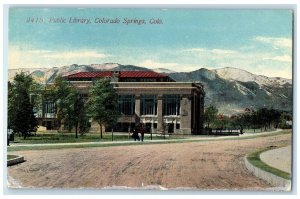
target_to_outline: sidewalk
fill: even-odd
[[[199,141],[204,140],[202,141],[210,140],[214,140],[235,139],[242,139],[246,137],[251,137],[266,135],[281,131],[281,129],[277,129],[276,131],[265,132],[261,133],[247,133],[241,134],[238,136],[221,136],[213,137],[208,135],[204,135],[200,137],[192,138],[175,139],[149,140],[147,139],[143,141],[146,143],[152,143],[175,142]],[[130,141],[119,141],[91,142],[84,142],[64,143],[52,143],[32,144],[26,144],[10,143],[10,148],[16,147],[37,146],[55,146],[76,145],[101,145],[118,144],[139,143],[143,143],[138,141],[128,140]]]
[[[269,165],[282,171],[284,171],[291,174],[291,164],[292,156],[291,154],[292,148],[290,144],[289,146],[275,149],[266,151],[266,152],[261,153],[260,158],[262,161]]]

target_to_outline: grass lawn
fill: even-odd
[[[7,148],[8,151],[12,151],[33,150],[47,150],[52,149],[75,148],[98,147],[121,146],[135,145],[156,144],[163,144],[178,143],[193,142],[197,142],[214,141],[214,139],[208,139],[210,138],[208,135],[207,139],[183,139],[183,137],[179,137],[175,138],[174,136],[167,137],[166,135],[166,140],[163,142],[158,141],[165,139],[162,137],[154,137],[153,135],[153,142],[107,142],[112,140],[108,139],[104,139],[100,141],[98,137],[98,142],[92,143],[81,144],[51,145],[21,146],[11,146]],[[248,139],[252,139],[258,137],[266,137],[278,135],[283,134],[290,134],[292,130],[284,130],[282,131],[275,132],[271,134],[265,134],[259,135],[259,134],[251,136],[243,137],[237,136],[233,138],[227,137],[218,140],[231,140]],[[119,141],[123,139],[125,141],[132,140],[134,139],[128,139],[128,135],[120,135],[120,137]],[[92,135],[84,135],[87,136],[100,136],[95,134],[90,134]],[[150,137],[146,136],[145,141],[150,140]],[[76,139],[72,137],[74,137],[73,133],[68,136],[73,136],[69,139]],[[59,143],[67,143],[67,140],[63,141]],[[82,139],[78,138],[79,141],[77,142],[82,142]],[[40,142],[43,143],[51,143],[49,142]],[[199,136],[194,136],[192,137],[196,138]],[[114,141],[118,141],[118,139],[114,139]],[[93,139],[89,140],[90,141]],[[57,143],[59,142],[54,142]]]
[[[286,179],[290,180],[291,179],[291,175],[288,173],[280,170],[276,168],[270,166],[261,161],[260,156],[261,153],[271,149],[274,149],[272,148],[269,148],[265,149],[261,149],[252,153],[247,156],[248,161],[253,165],[263,170],[271,173],[275,175],[283,178]]]
[[[7,155],[7,160],[13,159],[19,156],[14,155]]]
[[[78,135],[78,138],[75,138],[75,133],[43,133],[37,132],[37,134],[33,136],[27,137],[24,141],[23,137],[15,136],[15,140],[14,141],[15,143],[26,144],[33,144],[54,143],[66,143],[87,142],[105,142],[112,141],[112,137],[111,133],[103,133],[103,137],[104,138],[100,139],[100,134],[98,133],[90,133],[83,135]],[[114,134],[113,141],[129,141],[133,140],[126,132],[122,135],[118,134]],[[165,138],[162,136],[157,136],[153,135],[151,140],[161,140]],[[165,140],[166,139],[180,139],[180,137],[172,137],[166,136]],[[146,134],[144,140],[150,140],[150,135]]]

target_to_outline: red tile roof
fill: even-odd
[[[125,78],[154,78],[165,77],[167,76],[153,71],[120,71],[120,76],[118,77]]]
[[[69,78],[90,78],[105,77],[110,77],[112,76],[112,72],[110,71],[100,71],[98,72],[80,72],[70,75],[64,77]]]
[[[162,74],[152,71],[120,71],[119,73],[119,77],[122,78],[154,78],[167,77],[166,75]],[[81,72],[66,76],[65,77],[69,79],[70,78],[95,78],[108,77],[112,77],[113,73],[112,71],[99,71],[97,72]]]

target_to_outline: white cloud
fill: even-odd
[[[109,55],[104,54],[96,51],[84,50],[79,50],[81,51],[76,51],[60,52],[56,52],[46,53],[42,55],[41,56],[41,57],[50,58],[61,58],[65,59],[80,58],[88,59],[89,58],[105,58],[109,56]]]
[[[292,61],[292,60],[291,56],[287,55],[282,55],[284,56],[279,56],[264,58],[266,60],[271,60],[283,62],[287,62],[291,63]]]
[[[9,46],[9,69],[16,68],[26,68],[55,67],[59,67],[65,65],[76,63],[77,64],[88,64],[100,62],[104,59],[110,56],[110,55],[102,53],[96,50],[87,49],[83,49],[74,51],[52,51],[41,49],[23,49],[17,46]]]
[[[46,50],[28,50],[27,52],[31,53],[35,53],[39,54],[44,53],[50,53],[54,51]]]
[[[264,43],[269,44],[273,46],[273,48],[277,49],[280,48],[287,48],[291,49],[292,47],[292,40],[288,38],[280,37],[266,37],[258,36],[253,39],[256,41],[258,41]]]
[[[190,49],[185,49],[182,51],[187,52],[202,52],[206,53],[219,54],[235,54],[239,52],[231,50],[217,49],[213,49],[197,48],[192,48]]]
[[[158,68],[170,68],[175,67],[179,65],[178,63],[163,63],[157,62],[150,60],[146,60],[142,62],[137,65],[153,69]]]
[[[226,67],[234,67],[246,70],[252,73],[257,74],[269,76],[278,76],[282,77],[291,78],[292,76],[292,64],[291,51],[287,51],[285,47],[285,51],[269,50],[261,50],[257,44],[252,48],[239,48],[238,50],[224,49],[214,49],[196,48],[186,49],[182,51],[183,53],[182,57],[186,60],[193,60],[196,65],[210,69]],[[288,46],[285,40],[281,40],[277,39],[274,45],[279,46]],[[191,52],[199,52],[197,53],[189,53]]]
[[[292,78],[292,58],[291,50],[287,51],[289,45],[287,40],[261,37],[255,37],[261,42],[252,42],[251,48],[240,47],[234,50],[230,49],[212,48],[202,48],[202,45],[197,48],[173,49],[172,51],[163,49],[156,52],[145,52],[132,56],[132,53],[124,53],[117,51],[111,55],[102,50],[91,49],[87,49],[63,51],[52,51],[45,49],[37,49],[26,45],[21,48],[17,45],[13,45],[9,46],[9,68],[33,68],[58,67],[73,64],[86,64],[112,62],[123,64],[130,64],[147,67],[151,69],[160,68],[184,72],[188,72],[196,70],[203,67],[210,69],[225,67],[234,67],[244,69],[255,74],[260,74],[268,76],[279,76],[288,78]],[[268,44],[272,48],[274,44],[278,48],[281,46],[286,46],[281,50],[260,48],[261,44]],[[135,51],[131,49],[125,52]]]
[[[181,64],[177,63],[163,62],[157,62],[149,59],[139,63],[135,63],[132,65],[135,65],[149,68],[150,69],[155,69],[153,70],[160,68],[168,69],[169,70],[179,72],[190,72],[196,70],[200,68],[198,65],[186,64],[187,63]]]

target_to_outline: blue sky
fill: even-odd
[[[210,69],[226,67],[234,67],[244,69],[250,72],[269,76],[292,77],[292,12],[288,10],[227,10],[205,9],[127,9],[71,8],[10,8],[9,13],[9,68],[20,68],[33,67],[37,68],[56,67],[72,64],[118,63],[157,68],[161,67],[177,71],[192,71],[204,67]],[[95,18],[120,19],[120,24],[95,24]],[[139,25],[135,24],[126,25],[122,23],[125,19],[132,19],[145,20],[146,24]],[[69,18],[91,19],[91,24],[69,23]],[[50,23],[49,21],[52,17],[65,19],[67,23]],[[29,23],[25,21],[29,18],[42,18],[44,23]],[[160,19],[163,24],[149,24],[150,19]]]

